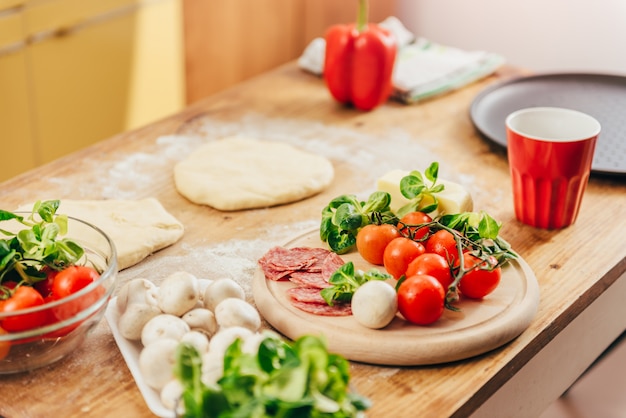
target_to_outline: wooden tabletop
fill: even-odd
[[[557,231],[537,230],[519,223],[514,217],[509,173],[505,153],[478,136],[469,118],[469,105],[477,93],[490,84],[521,73],[507,68],[487,79],[441,97],[408,107],[392,101],[368,114],[333,103],[320,79],[301,71],[292,63],[232,88],[151,125],[112,138],[0,184],[0,207],[6,209],[44,198],[90,199],[155,197],[187,227],[183,240],[120,273],[120,285],[133,277],[146,277],[158,283],[170,271],[185,270],[204,278],[233,277],[245,284],[251,281],[257,256],[319,222],[320,212],[329,200],[340,194],[373,192],[375,179],[393,168],[423,170],[432,160],[440,163],[440,177],[462,183],[472,194],[476,210],[484,210],[503,223],[502,235],[534,270],[542,292],[539,309],[529,328],[510,344],[478,357],[445,365],[408,367],[385,367],[351,363],[354,389],[373,400],[370,417],[427,417],[468,416],[486,405],[502,387],[515,380],[553,341],[558,343],[572,324],[626,276],[626,184],[623,178],[591,178],[576,225]],[[204,141],[233,134],[286,141],[331,158],[337,174],[329,189],[307,200],[272,208],[227,213],[190,203],[175,191],[172,166]],[[103,320],[80,349],[60,362],[33,372],[0,377],[0,415],[6,417],[151,416],[113,339],[108,324]],[[605,329],[603,348],[626,327],[626,315],[618,317],[596,315],[583,330],[580,346],[560,343],[555,353],[569,353],[570,357],[583,357],[588,364],[598,352],[576,354],[585,344],[587,330]],[[548,396],[553,398],[587,366],[577,364],[571,376]],[[516,416],[517,404],[504,402],[501,416]],[[560,370],[534,383],[557,382]],[[532,393],[521,388],[514,393]]]

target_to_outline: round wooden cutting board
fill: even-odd
[[[340,354],[350,360],[381,365],[423,365],[444,363],[469,358],[499,347],[515,338],[528,326],[535,314],[539,303],[539,288],[533,272],[523,259],[519,258],[510,262],[503,268],[501,281],[497,289],[481,301],[463,299],[456,305],[461,312],[445,311],[441,319],[429,326],[420,326],[409,323],[399,315],[385,328],[378,330],[369,329],[357,323],[353,316],[337,317],[318,316],[304,312],[292,306],[285,291],[294,285],[290,281],[268,281],[260,267],[256,270],[252,286],[256,305],[261,314],[275,329],[292,340],[304,335],[324,335],[328,343],[328,351]],[[319,238],[319,232],[316,228],[284,244],[286,248],[302,246],[328,248]],[[357,269],[366,271],[372,268],[385,269],[365,262],[356,251],[341,256],[346,261],[352,261]]]

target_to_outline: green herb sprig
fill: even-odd
[[[415,211],[420,211],[426,213],[431,213],[437,209],[439,203],[436,194],[442,192],[445,188],[443,184],[437,184],[439,166],[438,162],[432,162],[423,174],[416,170],[411,171],[408,175],[402,178],[400,182],[400,191],[403,196],[409,200],[409,202],[397,210],[396,215],[401,218],[408,213]]]
[[[184,418],[250,417],[318,417],[341,418],[356,417],[371,406],[369,400],[349,390],[349,363],[344,357],[328,352],[324,340],[314,336],[304,336],[291,343],[276,336],[267,335],[262,341],[256,353],[243,352],[241,339],[236,340],[227,349],[224,358],[223,377],[214,385],[206,385],[201,380],[202,358],[194,346],[183,342],[177,347],[175,374],[183,386]]]
[[[371,223],[375,220],[377,222],[392,223],[397,222],[397,218],[390,210],[391,197],[388,192],[376,191],[370,195],[367,201],[359,201],[355,195],[342,195],[332,200],[322,211],[322,216],[320,228],[320,237],[323,242],[327,242],[331,250],[339,254],[343,254],[351,250],[356,243],[356,237],[358,232],[362,227]]]
[[[0,283],[8,281],[23,282],[31,284],[44,279],[47,275],[41,270],[46,267],[56,270],[61,270],[68,266],[76,263],[84,255],[84,249],[73,240],[59,237],[66,234],[68,220],[66,215],[57,215],[56,213],[60,204],[59,200],[37,201],[28,217],[0,209],[0,222],[13,220],[27,227],[17,232],[10,231],[0,227],[0,233],[8,238],[0,239]]]
[[[376,269],[372,269],[366,272],[359,270],[355,270],[353,262],[349,261],[334,271],[329,280],[331,286],[324,288],[319,292],[328,305],[333,306],[334,302],[350,302],[357,289],[366,282],[372,280],[385,280],[393,278],[391,275],[381,272]]]

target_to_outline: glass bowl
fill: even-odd
[[[71,353],[84,342],[89,333],[102,319],[109,300],[117,282],[118,271],[116,250],[113,242],[102,230],[88,223],[68,216],[68,227],[66,236],[82,246],[85,252],[83,258],[76,264],[90,264],[100,273],[100,277],[79,291],[66,297],[40,306],[9,313],[0,312],[0,325],[6,318],[26,318],[30,315],[50,315],[50,312],[63,319],[47,325],[19,332],[0,333],[0,374],[8,374],[28,371],[45,366],[57,361]],[[2,229],[16,232],[26,227],[15,220],[2,221]]]

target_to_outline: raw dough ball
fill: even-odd
[[[219,210],[228,211],[272,206],[297,201],[311,196],[325,189],[333,181],[334,169],[330,161],[324,157],[303,151],[284,143],[264,141],[249,138],[229,137],[207,143],[200,147],[174,167],[174,177],[177,190],[192,202],[211,206]]]

